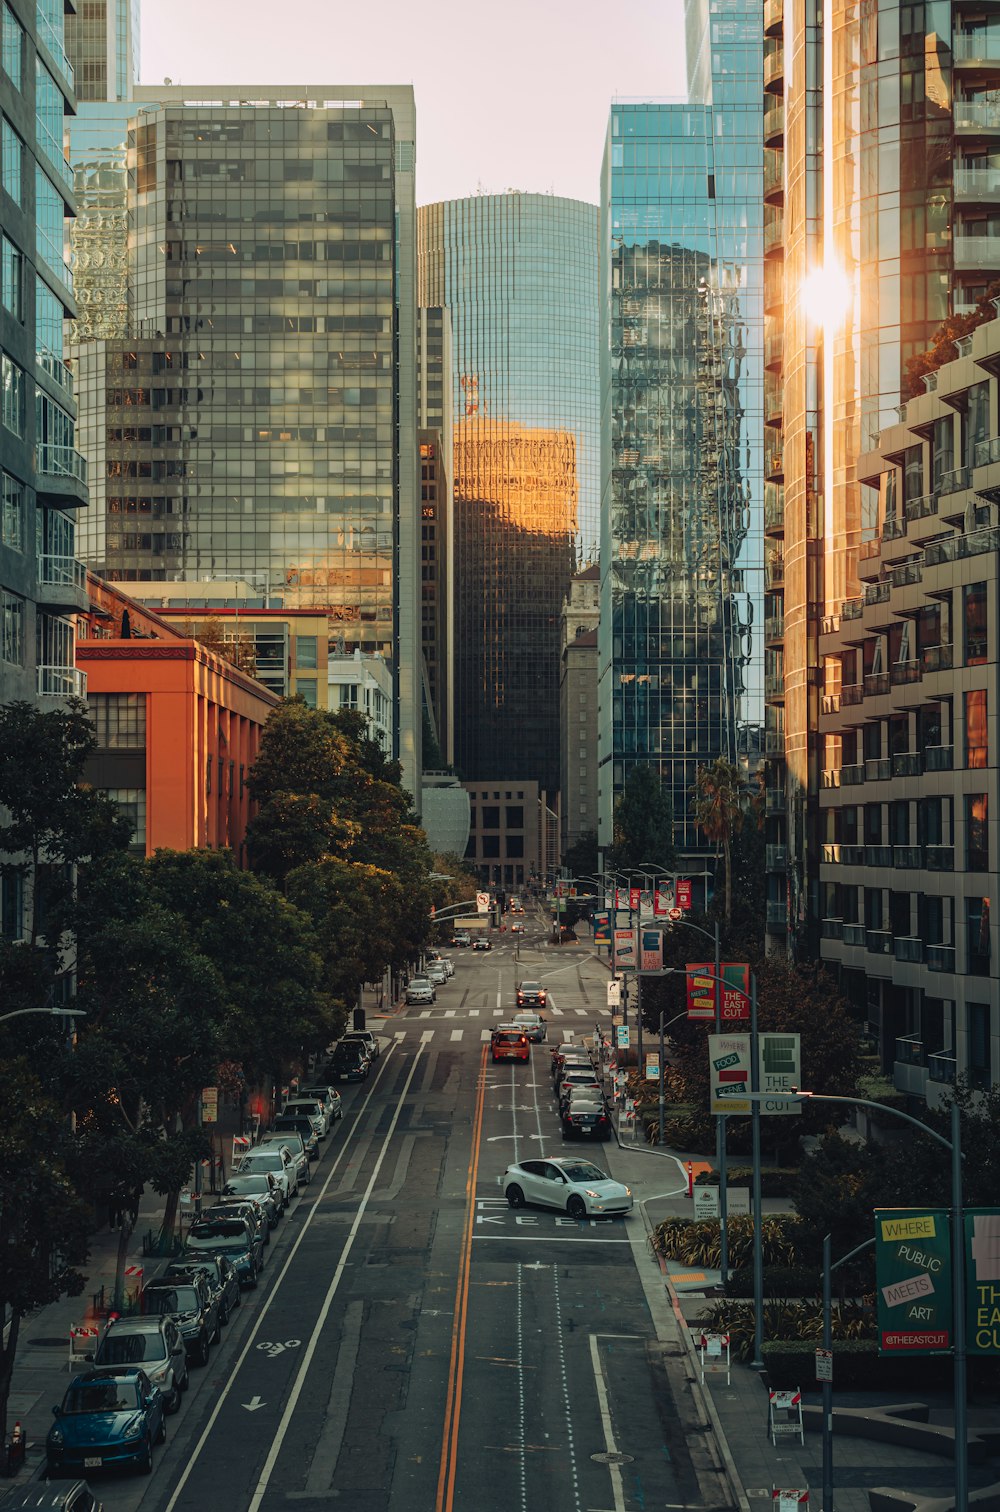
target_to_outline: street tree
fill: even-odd
[[[407,931],[407,902],[400,879],[392,872],[334,857],[298,868],[287,877],[287,893],[292,902],[311,915],[323,953],[324,974],[331,992],[345,1010],[355,1005],[362,983],[379,979],[399,948],[399,932]]]
[[[596,875],[599,864],[597,830],[587,830],[573,845],[569,847],[563,856],[563,864],[572,877],[584,877]],[[647,860],[649,857],[643,856],[639,860]],[[657,855],[654,859],[661,859]]]
[[[725,871],[725,918],[728,924],[732,916],[732,845],[734,837],[744,826],[750,804],[750,791],[739,766],[719,756],[713,762],[698,767],[695,784],[692,790],[692,810],[695,821],[706,837],[723,854]]]
[[[626,780],[624,790],[614,805],[613,844],[606,858],[609,868],[628,874],[637,871],[650,859],[671,870],[675,860],[673,833],[673,810],[669,792],[654,767],[648,763],[634,765]]]
[[[0,1079],[0,1318],[6,1320],[6,1329],[0,1332],[0,1445],[6,1444],[8,1403],[21,1321],[25,1315],[64,1296],[79,1296],[86,1281],[80,1267],[85,1262],[89,1212],[69,1173],[72,1137],[68,1121],[25,1059],[3,1053],[3,1075]],[[0,1045],[9,1050],[10,1035],[0,1027]]]

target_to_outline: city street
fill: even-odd
[[[562,1151],[549,1072],[549,1050],[554,1040],[588,1037],[602,1008],[607,971],[584,946],[547,948],[530,913],[518,964],[509,938],[487,955],[455,950],[456,974],[431,1009],[406,1009],[376,1025],[384,1049],[367,1082],[347,1090],[347,1111],[307,1190],[273,1244],[260,1291],[250,1297],[174,1419],[151,1482],[103,1477],[99,1487],[108,1509],[199,1512],[208,1506],[269,1512],[292,1501],[303,1508],[454,1509],[578,1512],[706,1505],[695,1466],[704,1447],[688,1437],[693,1418],[669,1313],[638,1209],[627,1220],[576,1220],[543,1210],[509,1211],[496,1182],[508,1162]],[[530,1064],[490,1064],[489,1029],[512,1011],[515,983],[520,978],[541,978],[550,990],[549,1043],[534,1046]],[[583,1153],[625,1181],[641,1159],[611,1145]]]

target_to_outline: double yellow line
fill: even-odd
[[[471,1258],[471,1247],[475,1224],[475,1200],[482,1131],[486,1083],[486,1060],[487,1048],[484,1044],[481,1056],[473,1121],[472,1142],[466,1185],[467,1211],[460,1252],[456,1289],[451,1351],[435,1512],[452,1512],[455,1490],[459,1428],[461,1409]]]

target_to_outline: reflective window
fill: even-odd
[[[24,145],[20,137],[5,117],[2,123],[2,169],[0,173],[3,188],[18,205],[23,205],[23,183]]]
[[[0,420],[5,427],[17,436],[23,435],[25,419],[25,376],[23,370],[5,352],[0,358]]]
[[[25,507],[24,487],[18,480],[5,472],[2,476],[2,513],[0,513],[0,542],[10,549],[20,551],[24,549],[25,527],[24,529]]]
[[[25,640],[25,604],[23,599],[2,589],[0,593],[0,615],[2,615],[2,644],[0,644],[0,654],[5,662],[19,666],[24,666]]]
[[[2,19],[2,68],[17,91],[23,88],[23,68],[24,32],[10,6],[5,0]]]
[[[4,308],[18,320],[23,320],[23,273],[24,261],[23,252],[4,235],[2,242],[2,265],[0,265],[0,296]]]

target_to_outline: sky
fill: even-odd
[[[513,0],[487,5],[470,0],[231,0],[142,0],[140,76],[143,83],[279,85],[300,84],[412,83],[417,103],[417,203],[513,189],[553,193],[596,203],[609,107],[613,97],[676,98],[686,95],[682,0]]]

